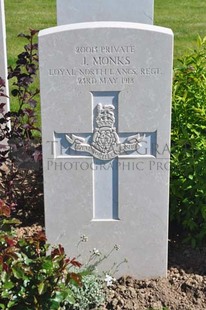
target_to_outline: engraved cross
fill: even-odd
[[[119,92],[92,92],[92,101],[94,114],[93,121],[93,133],[84,133],[76,135],[72,133],[65,134],[55,133],[55,140],[60,142],[62,149],[65,149],[64,155],[76,158],[79,156],[84,157],[93,157],[93,163],[93,220],[99,220],[103,221],[110,220],[119,220],[118,203],[118,175],[119,163],[118,158],[129,158],[143,155],[142,144],[146,143],[148,151],[148,145],[150,149],[149,153],[152,155],[152,149],[151,144],[156,138],[156,133],[142,133],[142,134],[133,132],[129,133],[118,133],[118,98]]]

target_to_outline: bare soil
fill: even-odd
[[[169,266],[167,278],[142,281],[139,281],[130,276],[126,276],[121,278],[111,287],[107,289],[108,300],[104,309],[127,310],[141,310],[145,309],[166,310],[201,310],[206,309],[206,248],[198,249],[194,249],[190,247],[186,247],[180,244],[169,242]]]

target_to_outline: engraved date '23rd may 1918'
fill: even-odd
[[[48,75],[52,77],[72,77],[76,79],[77,85],[98,85],[105,84],[109,85],[128,84],[134,84],[137,77],[154,77],[162,74],[161,68],[155,67],[142,67],[137,65],[135,54],[136,51],[135,46],[76,46],[74,52],[74,56],[78,57],[79,66],[66,67],[68,66],[51,68],[48,71]]]

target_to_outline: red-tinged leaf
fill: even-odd
[[[59,244],[58,248],[53,249],[51,253],[51,257],[54,258],[56,256],[65,255],[65,253],[64,248],[60,245]]]
[[[4,117],[7,118],[11,116],[13,114],[10,112],[6,112],[8,113],[5,113]]]
[[[3,149],[7,149],[7,146],[2,144],[0,144],[0,149],[2,150]],[[1,151],[2,155],[4,152]],[[6,155],[6,154],[5,153],[5,155]]]
[[[70,265],[71,264],[75,267],[81,268],[80,267],[83,265],[81,263],[76,260],[76,258],[74,258],[70,261]]]
[[[58,255],[58,249],[53,249],[51,252],[51,257],[53,258]]]
[[[34,50],[38,50],[38,43],[36,43],[32,45],[33,49]]]
[[[68,258],[64,260],[64,261],[67,266],[70,262],[70,259]]]
[[[3,263],[3,270],[8,273],[9,271],[9,266],[5,263]]]
[[[32,155],[34,159],[35,162],[37,162],[41,160],[42,158],[42,152],[41,152],[37,150],[32,154]]]
[[[0,92],[0,97],[6,97],[6,95],[2,92]]]
[[[6,94],[2,93],[0,93],[0,96],[3,97],[9,98]]]
[[[25,129],[31,129],[31,126],[29,124],[25,124],[21,126]]]
[[[3,118],[0,119],[0,124],[4,124],[5,123],[5,119]]]
[[[5,80],[3,80],[0,76],[0,87],[5,87]]]
[[[6,205],[4,201],[0,199],[0,216],[4,216],[9,217],[11,213],[11,211],[10,207]]]
[[[63,247],[61,247],[63,246],[59,244],[59,253],[60,255],[64,255],[65,253],[65,251]]]
[[[38,232],[37,232],[35,236],[35,240],[37,240],[41,242],[41,241],[44,242],[47,240],[46,236],[44,231],[43,230]]]
[[[6,104],[5,103],[1,103],[0,105],[0,109],[2,109]]]
[[[22,33],[21,33],[17,36],[19,37],[23,37],[28,39],[28,41],[31,37],[28,35],[26,35]]]
[[[40,30],[30,29],[30,32],[32,36],[38,33],[39,31]]]
[[[31,117],[35,115],[34,111],[32,109],[26,108],[25,107],[24,112],[25,114]]]
[[[10,207],[5,205],[3,209],[3,215],[7,217],[10,217],[11,213],[11,211]]]
[[[74,273],[70,273],[70,279],[71,279],[75,282],[80,286],[82,285],[82,279],[81,275]]]
[[[33,108],[35,108],[37,104],[37,101],[33,99],[29,99],[29,102],[28,100],[29,105]]]
[[[4,252],[4,257],[9,257],[14,259],[18,259],[18,255],[15,253],[19,250],[17,248],[13,247],[8,247],[10,248],[6,248]]]
[[[12,247],[16,245],[17,244],[17,240],[16,239],[12,239],[7,237],[5,237],[5,240],[8,246]]]
[[[0,112],[2,115],[5,111],[5,109],[4,108],[0,108]]]

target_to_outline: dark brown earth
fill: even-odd
[[[181,244],[169,242],[169,266],[167,279],[161,279],[142,281],[138,281],[130,276],[126,276],[119,279],[113,286],[108,289],[108,303],[104,309],[127,310],[125,309],[136,310],[151,309],[160,310],[201,310],[206,309],[206,248],[198,249],[194,249],[190,247],[186,247]]]
[[[139,281],[130,276],[126,276],[119,279],[111,286],[107,290],[107,304],[101,309],[104,310],[108,309],[119,310],[142,310],[146,309],[165,310],[201,310],[206,309],[206,248],[194,249],[191,247],[182,245],[181,241],[175,242],[169,241],[169,266],[167,278],[142,281]],[[42,226],[34,225],[30,227],[17,229],[20,236],[21,234],[31,235],[35,232],[42,229]]]

